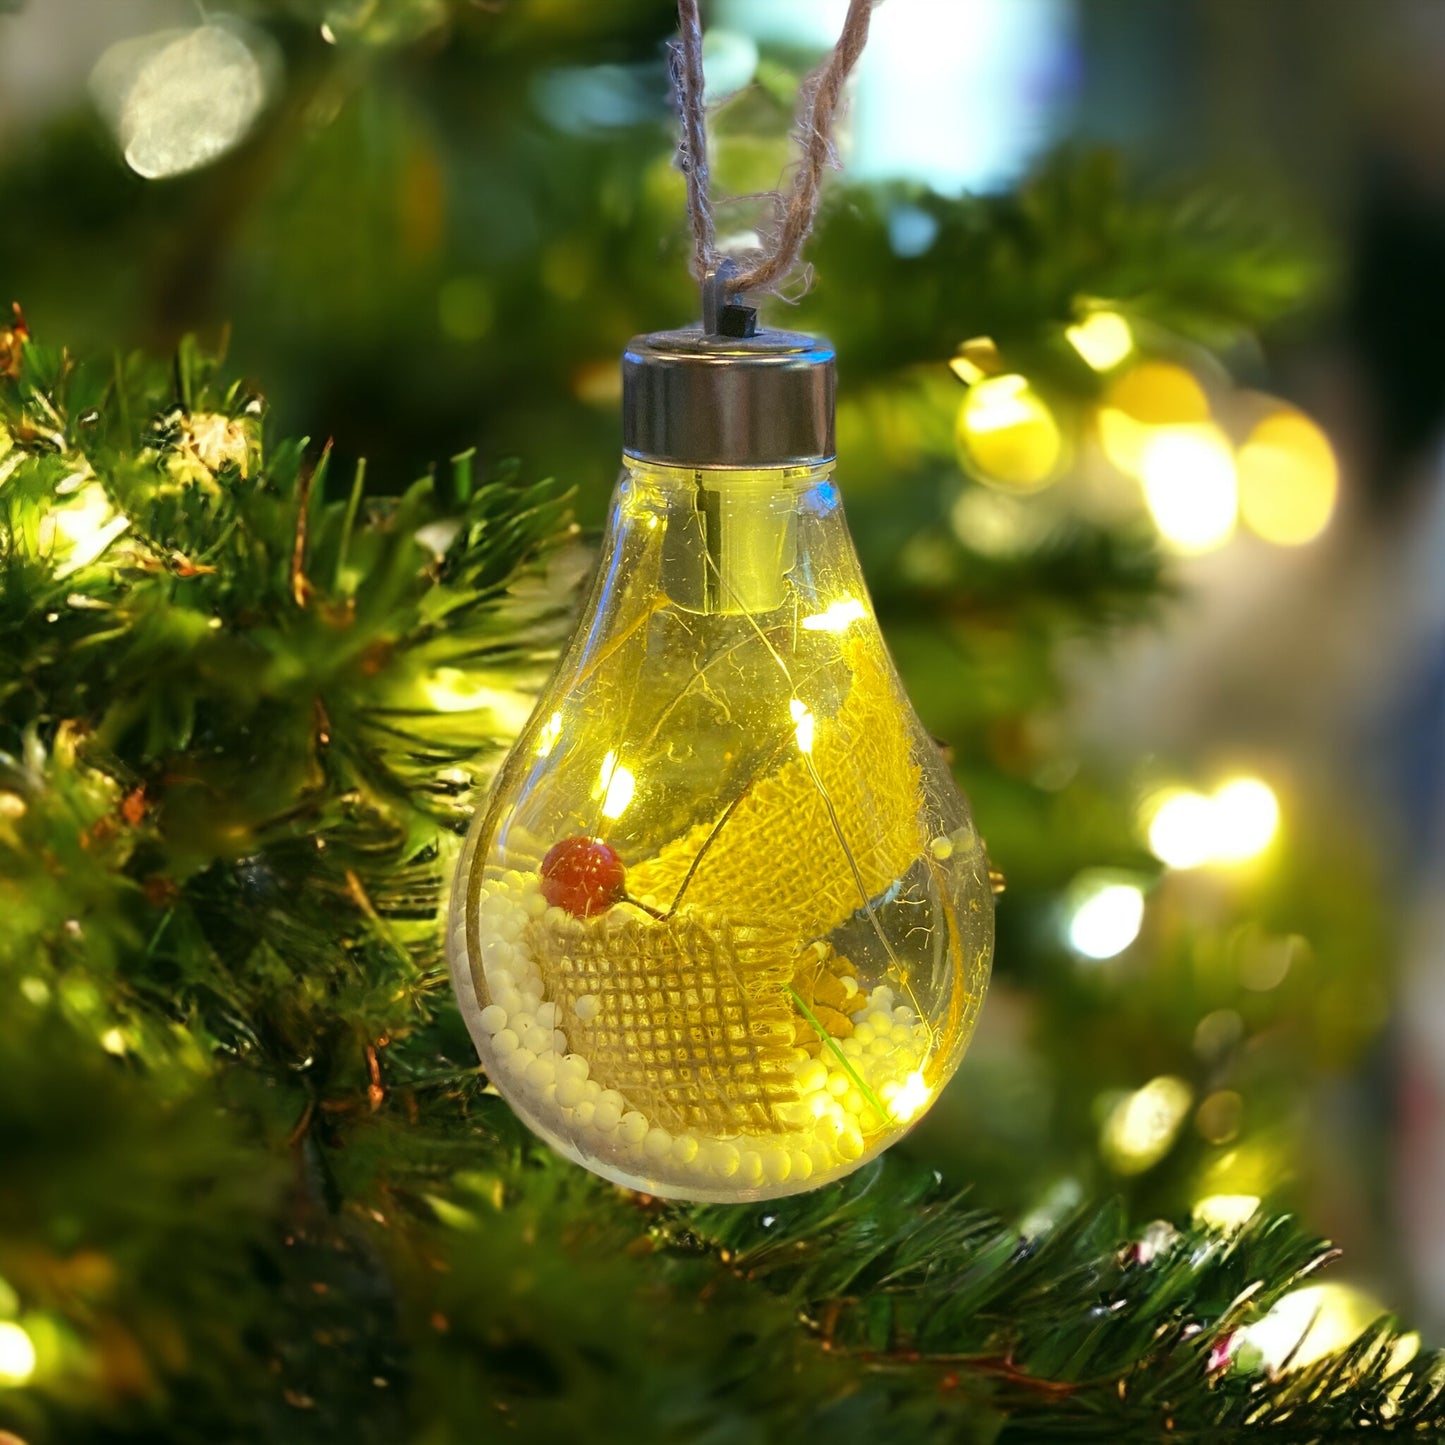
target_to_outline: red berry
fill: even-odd
[[[544,857],[540,871],[542,892],[548,903],[579,917],[587,917],[603,911],[626,896],[625,867],[617,853],[600,839],[575,836],[564,839],[553,846]]]

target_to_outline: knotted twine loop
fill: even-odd
[[[769,246],[749,256],[740,266],[729,288],[739,293],[776,289],[793,270],[816,220],[824,170],[837,162],[831,134],[845,83],[864,48],[875,0],[851,0],[841,34],[827,60],[805,80],[800,89],[795,132],[802,153],[788,194],[774,193],[778,218]],[[698,0],[679,0],[679,38],[671,51],[671,70],[681,124],[678,163],[686,178],[688,206],[694,241],[693,272],[701,282],[724,259],[718,249],[711,198],[703,97],[702,32]]]

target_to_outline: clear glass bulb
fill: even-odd
[[[628,460],[614,498],[596,584],[568,650],[474,823],[459,865],[449,932],[454,983],[486,1071],[524,1121],[560,1152],[609,1179],[656,1195],[719,1201],[773,1198],[841,1177],[895,1141],[922,1115],[957,1067],[978,1015],[992,959],[993,909],[986,857],[948,766],[912,711],[881,639],[828,464],[756,470],[671,467]]]

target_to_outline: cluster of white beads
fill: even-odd
[[[929,1047],[929,1029],[908,1005],[897,1005],[888,986],[852,994],[854,1031],[850,1038],[825,1041],[817,1058],[798,1047],[793,1064],[799,1098],[777,1110],[786,1133],[725,1139],[689,1132],[674,1134],[648,1120],[617,1092],[590,1078],[588,1059],[568,1051],[568,1017],[544,995],[543,982],[523,935],[529,920],[562,925],[570,916],[547,905],[536,876],[510,871],[488,877],[480,889],[478,942],[489,1001],[479,1019],[490,1043],[489,1068],[511,1089],[521,1093],[544,1125],[585,1152],[643,1177],[666,1176],[718,1183],[726,1181],[741,1190],[810,1179],[861,1157],[867,1137],[912,1115],[921,1103],[908,1092],[922,1088],[919,1070]],[[584,1022],[596,1015],[598,999],[586,994],[575,1001],[576,1016]]]

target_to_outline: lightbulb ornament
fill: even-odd
[[[456,994],[488,1075],[523,1120],[560,1152],[609,1179],[656,1194],[709,1201],[775,1197],[839,1178],[898,1139],[926,1110],[957,1067],[976,1021],[991,964],[993,915],[988,865],[966,803],[904,694],[873,613],[834,481],[834,352],[812,336],[754,330],[751,313],[726,292],[726,273],[713,283],[702,326],[636,338],[623,356],[624,459],[591,596],[557,670],[475,819],[459,863],[448,931]]]

